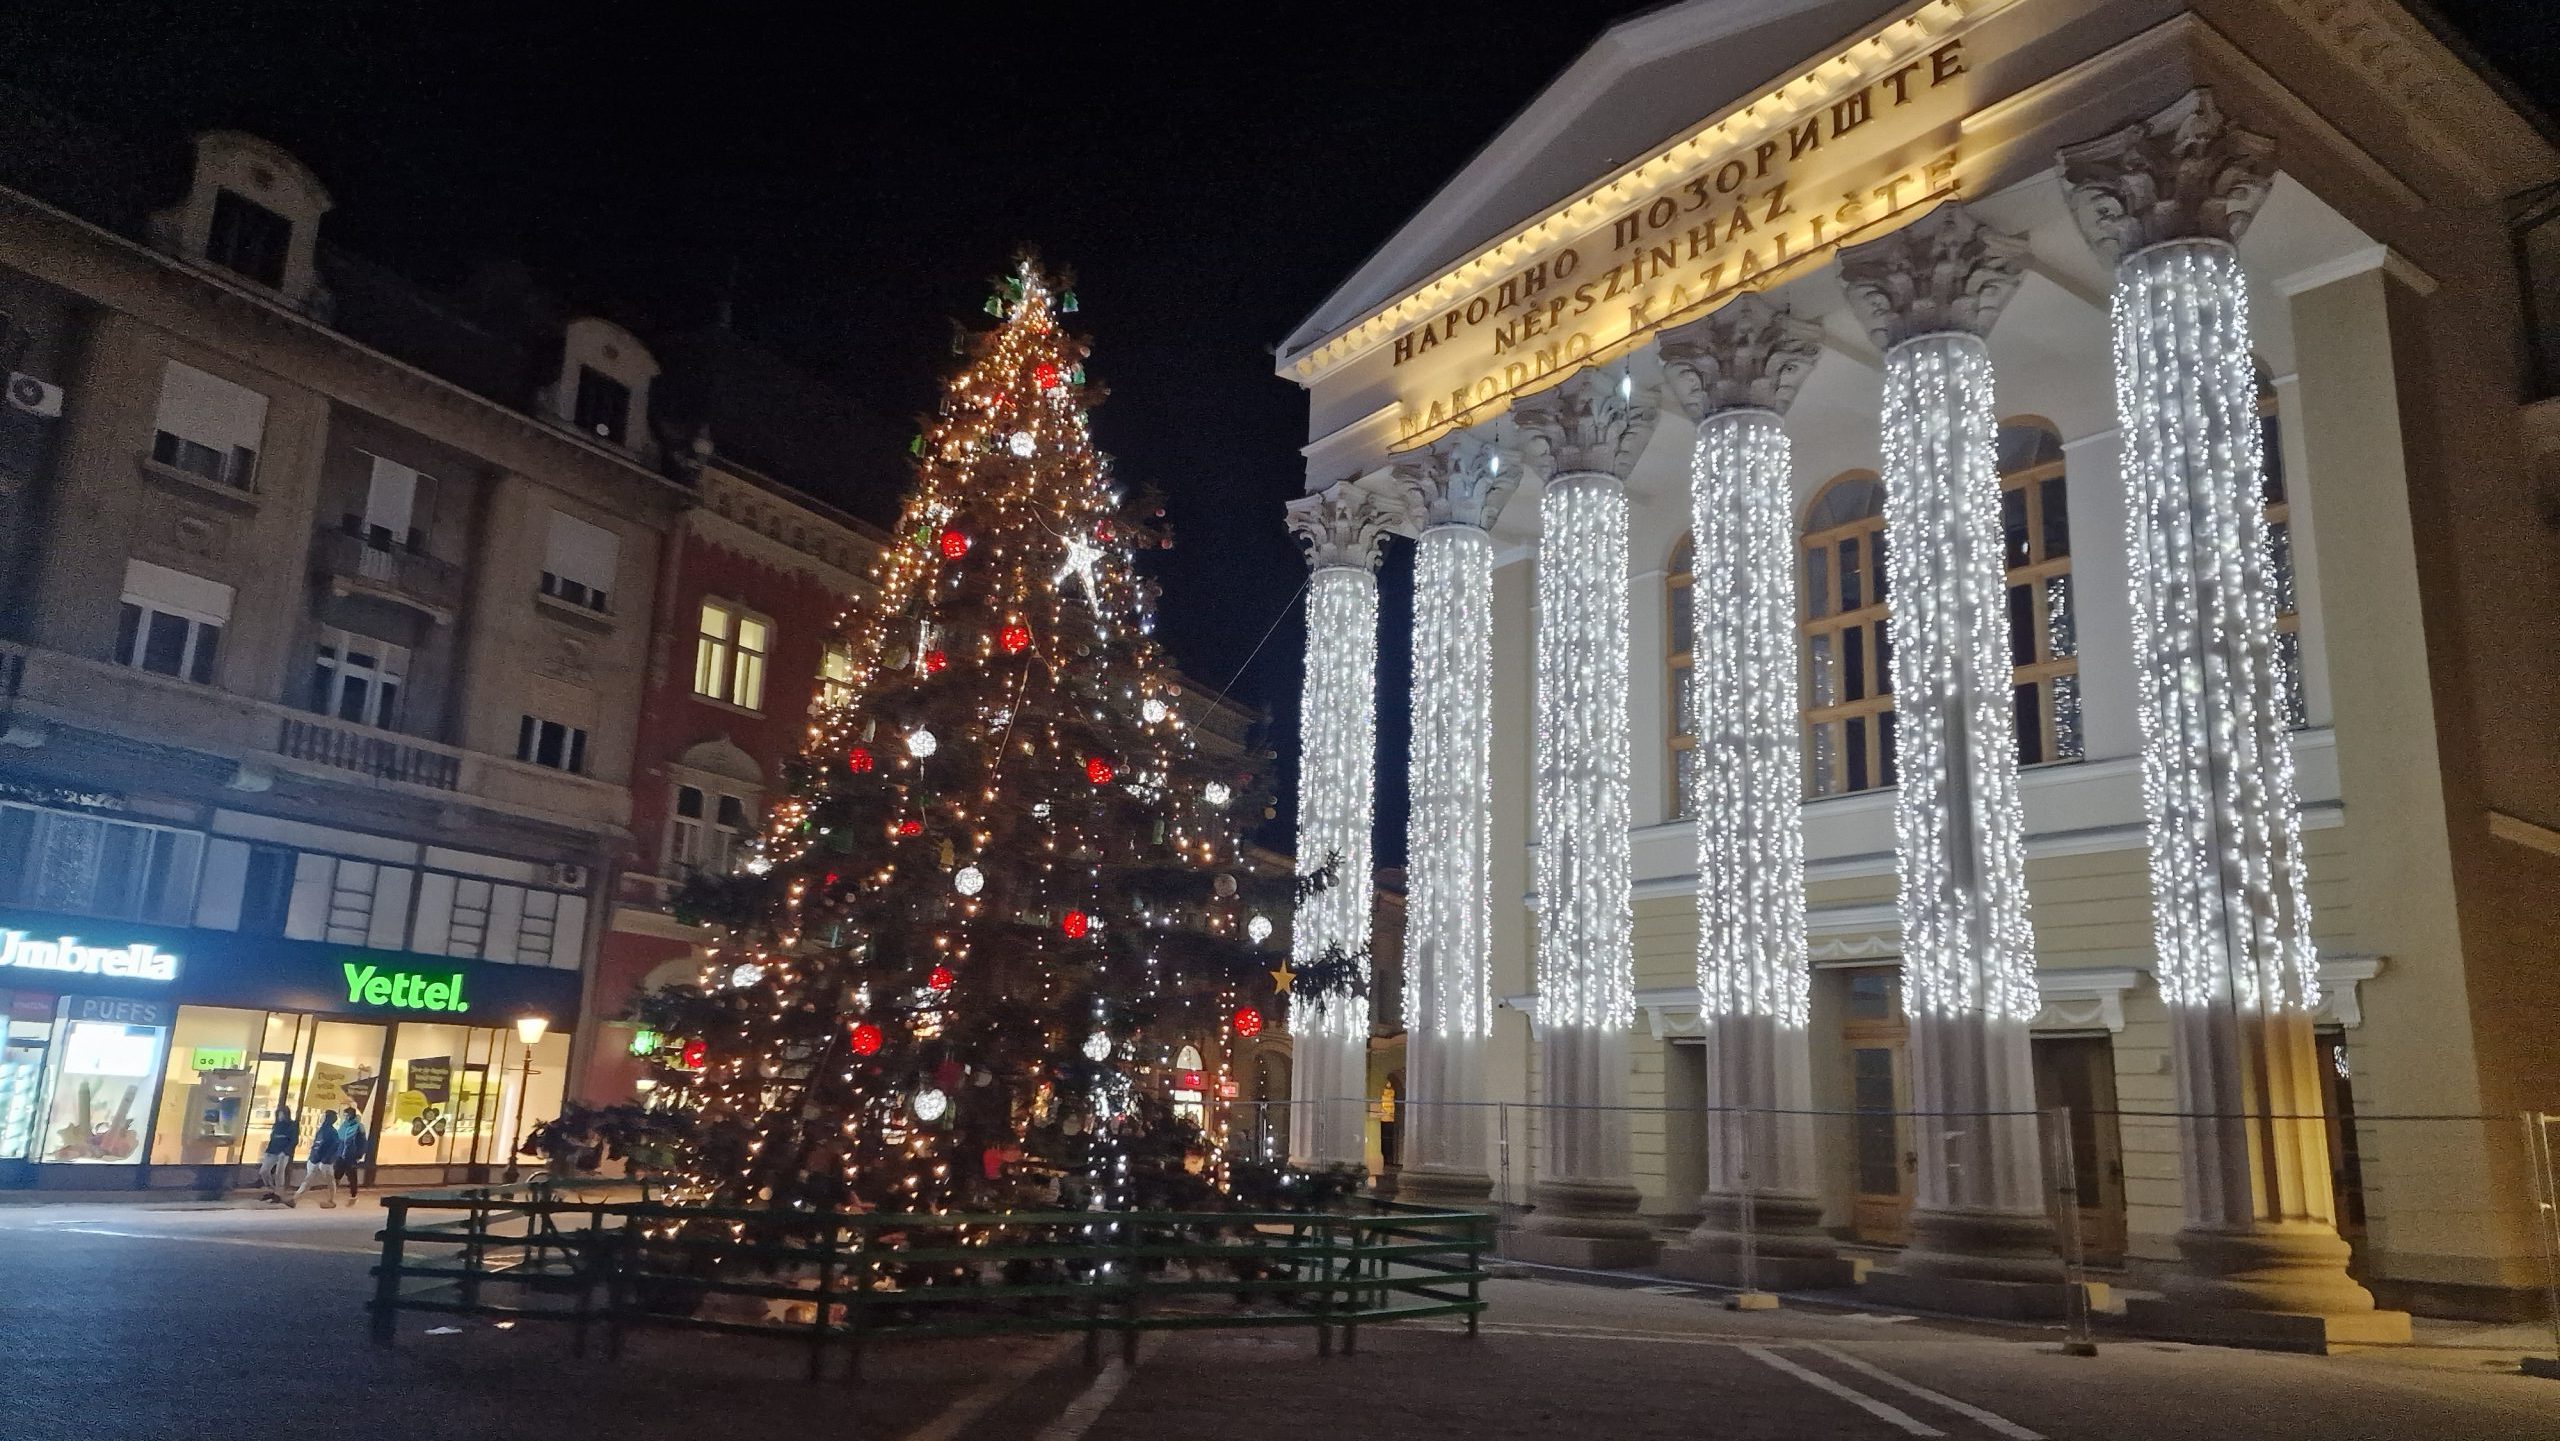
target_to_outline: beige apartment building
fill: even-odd
[[[1290,512],[1314,568],[1300,852],[1366,855],[1378,547],[1416,538],[1416,695],[1414,767],[1402,1189],[1521,1205],[1521,1256],[1733,1280],[1746,1228],[1769,1278],[2017,1316],[2058,1311],[2066,1251],[2167,1333],[2313,1344],[2406,1331],[2393,1312],[2519,1315],[2542,1286],[2530,1113],[2560,1109],[2560,501],[2550,325],[2559,158],[2547,120],[2397,4],[2290,0],[1704,0],[1649,10],[1608,30],[1286,339],[1276,369],[1308,393],[1307,494]],[[1342,1037],[1315,1016],[1295,1043],[1302,1115],[1357,1101]],[[1302,1160],[1358,1159],[1349,1110],[1300,1132]],[[1366,939],[1350,913],[1299,918],[1347,945]]]
[[[62,199],[0,188],[0,627],[0,981],[8,1031],[0,1068],[0,1186],[219,1188],[256,1163],[281,1104],[298,1114],[305,1143],[323,1110],[362,1115],[385,1179],[456,1179],[510,1163],[505,1138],[554,1108],[570,1071],[612,865],[627,850],[630,771],[663,537],[687,496],[661,469],[648,413],[657,366],[636,338],[604,319],[575,318],[534,348],[448,312],[320,240],[329,194],[293,156],[245,134],[199,136],[188,174],[161,193],[130,199],[66,182]],[[64,130],[41,147],[73,171],[79,158]]]

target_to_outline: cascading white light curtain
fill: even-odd
[[[1322,958],[1331,945],[1356,955],[1370,944],[1373,855],[1371,838],[1376,742],[1375,680],[1377,663],[1378,583],[1367,568],[1324,566],[1312,575],[1307,611],[1308,637],[1301,709],[1301,759],[1297,856],[1302,873],[1333,862],[1335,880],[1299,906],[1292,934],[1292,962],[1303,967]],[[1359,993],[1292,1005],[1290,1032],[1301,1040],[1293,1052],[1293,1158],[1318,1164],[1357,1163],[1362,1154],[1363,1063],[1370,1026],[1367,967],[1364,961]]]
[[[1703,1015],[1765,1017],[1799,1031],[1808,1022],[1809,982],[1805,950],[1802,742],[1790,446],[1775,412],[1738,408],[1702,420],[1692,461],[1694,716],[1689,718],[1703,752],[1696,830],[1700,932],[1696,961]]]
[[[1952,330],[1918,337],[1894,348],[1887,356],[1882,426],[1899,783],[1895,803],[1904,981],[1910,1011],[1919,1016],[1972,1016],[2024,1026],[2040,1009],[2026,891],[2013,719],[1992,369],[1982,339]]]
[[[2248,1012],[2311,1011],[2320,999],[2298,828],[2297,792],[2276,633],[2267,530],[2258,490],[2262,456],[2245,277],[2229,244],[2203,238],[2149,246],[2119,264],[2113,302],[2117,396],[2129,493],[2135,638],[2140,665],[2144,795],[2149,819],[2158,982],[2173,1008],[2236,1004]]]
[[[1539,844],[1536,868],[1538,1021],[1541,1027],[1623,1032],[1632,1024],[1632,915],[1627,564],[1630,508],[1622,483],[1605,474],[1579,474],[1552,480],[1542,494],[1536,653],[1535,793]]]
[[[1408,971],[1417,1000],[1406,1023],[1442,1039],[1477,1042],[1491,1033],[1489,820],[1491,788],[1493,546],[1485,532],[1473,524],[1436,525],[1422,535],[1416,555],[1410,805],[1408,821]]]

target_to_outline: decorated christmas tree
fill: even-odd
[[[915,479],[894,544],[876,567],[876,594],[839,623],[851,667],[820,701],[803,758],[744,875],[693,887],[679,906],[726,937],[696,984],[660,995],[643,1018],[666,1037],[659,1105],[691,1120],[679,1166],[702,1198],[729,1204],[935,1212],[1049,1204],[1119,1208],[1201,1203],[1224,1174],[1213,1117],[1173,1113],[1165,1071],[1177,1041],[1214,1050],[1237,1031],[1256,1031],[1283,954],[1266,948],[1269,914],[1289,904],[1288,885],[1248,874],[1239,831],[1269,803],[1258,768],[1195,748],[1181,679],[1152,640],[1152,587],[1133,565],[1136,551],[1168,543],[1153,498],[1125,492],[1090,439],[1084,342],[1060,328],[1075,298],[1026,260],[988,302],[996,326],[963,340],[966,359],[916,443]],[[1319,988],[1357,970],[1347,962],[1298,983]]]

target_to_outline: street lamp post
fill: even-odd
[[[547,1018],[535,1014],[517,1018],[515,1026],[523,1048],[523,1061],[514,1110],[514,1123],[502,1134],[501,1141],[508,1149],[503,1179],[506,1184],[514,1184],[521,1177],[518,1156],[519,1135],[526,1110],[530,1080],[533,1073],[533,1049],[547,1031]]]

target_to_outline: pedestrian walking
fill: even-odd
[[[347,1182],[349,1204],[353,1204],[358,1193],[359,1167],[369,1156],[370,1137],[364,1126],[360,1112],[352,1107],[344,1113],[339,1125],[339,1146],[335,1164],[337,1178]]]
[[[284,1201],[283,1191],[290,1181],[293,1156],[299,1145],[300,1124],[289,1106],[280,1100],[276,1106],[274,1118],[260,1166],[260,1180],[263,1190],[263,1199],[270,1202]]]
[[[324,1185],[323,1208],[334,1208],[336,1187],[335,1164],[340,1145],[338,1113],[333,1109],[326,1111],[314,1130],[302,1181],[286,1204],[292,1207],[316,1179]]]

